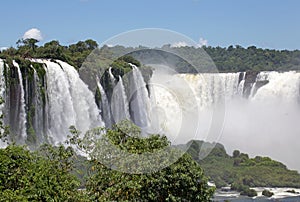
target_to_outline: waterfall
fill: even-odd
[[[250,98],[254,97],[256,86],[256,82],[253,84],[252,85],[249,97]]]
[[[46,64],[47,89],[48,99],[48,105],[49,122],[48,131],[49,141],[55,144],[61,143],[65,141],[69,132],[69,126],[73,125],[83,133],[92,128],[99,126],[104,126],[100,116],[100,112],[97,107],[95,101],[93,94],[89,90],[87,86],[79,77],[78,73],[75,68],[61,61],[53,62],[46,60],[41,61]]]
[[[3,101],[7,100],[6,99],[5,94],[5,82],[4,73],[3,75],[4,71],[4,65],[5,65],[3,60],[1,58],[0,60],[0,95]],[[5,112],[5,103],[1,103],[3,104],[0,104],[0,116],[4,116]],[[7,145],[3,142],[4,141],[0,139],[0,148],[4,147]],[[1,129],[0,132],[1,133],[5,132]],[[4,120],[2,117],[2,122],[3,124]]]
[[[23,79],[21,71],[19,65],[14,60],[13,63],[14,67],[16,67],[18,75],[19,82],[20,96],[20,110],[18,120],[19,122],[18,127],[19,127],[17,131],[18,131],[19,134],[17,135],[21,135],[21,139],[20,142],[24,143],[26,139],[27,134],[26,129],[26,121],[27,123],[26,116],[26,112],[25,99],[25,95],[23,83]]]
[[[176,75],[184,79],[191,88],[195,95],[199,105],[201,109],[206,109],[215,104],[221,103],[232,100],[236,96],[238,96],[240,87],[238,83],[239,77],[239,73],[228,73],[224,74],[184,74]]]
[[[106,89],[103,82],[104,90],[98,80],[97,84],[101,97],[100,111],[95,102],[95,97],[84,82],[80,78],[75,68],[63,62],[37,59],[33,62],[43,63],[46,71],[45,78],[40,78],[34,69],[33,78],[23,75],[17,63],[10,69],[13,81],[9,87],[5,87],[5,81],[3,77],[4,61],[0,59],[0,94],[6,101],[5,105],[0,106],[2,113],[7,112],[5,120],[11,127],[13,134],[21,136],[19,143],[24,143],[30,139],[25,130],[31,126],[30,117],[33,117],[32,124],[37,136],[39,143],[44,141],[56,144],[64,142],[69,134],[69,126],[73,125],[83,133],[92,128],[105,125],[109,127],[113,124],[129,118],[145,132],[165,134],[173,144],[184,143],[192,139],[220,142],[226,145],[230,153],[234,148],[250,154],[266,155],[283,162],[292,168],[300,169],[300,163],[295,161],[300,150],[298,142],[300,131],[299,125],[300,115],[300,72],[293,71],[285,72],[259,72],[221,73],[179,74],[169,73],[165,75],[155,69],[147,87],[141,72],[135,65],[131,64],[132,70],[126,76],[115,78],[110,67],[107,72],[108,83],[114,83],[112,92],[110,86]],[[211,125],[217,116],[222,130],[215,130],[215,125]]]
[[[119,80],[113,91],[111,102],[112,117],[114,121],[114,123],[118,123],[123,120],[128,119],[126,120],[130,120],[129,107],[127,97],[125,91],[125,87],[124,87],[122,78],[119,75]]]
[[[97,81],[97,86],[100,92],[101,98],[101,105],[102,117],[104,121],[106,126],[109,127],[113,126],[112,125],[111,110],[107,97],[107,96],[101,84],[100,83],[98,78],[96,79]]]
[[[5,79],[3,74],[4,72],[4,63],[2,59],[0,59],[0,95],[4,102],[5,100]],[[4,114],[4,106],[5,106],[3,102],[1,105],[0,103],[0,113],[3,114]]]
[[[287,103],[297,103],[299,99],[300,72],[298,73],[294,71],[289,71],[291,72],[282,72],[284,73],[276,72],[261,72],[257,77],[257,81],[267,80],[270,82],[269,83],[258,89],[254,97],[252,98],[255,100],[268,101],[276,99],[279,99]]]
[[[114,75],[112,73],[112,67],[109,67],[109,72],[108,70],[110,78],[110,79],[112,83],[113,84],[117,83],[116,82]]]
[[[246,74],[246,72],[242,72],[239,74],[242,74],[242,79],[238,85],[238,93],[241,97],[243,94],[244,89]]]
[[[146,129],[149,125],[149,116],[148,111],[149,113],[150,108],[149,104],[150,102],[147,89],[142,75],[139,69],[134,65],[129,63],[131,65],[132,69],[132,78],[130,78],[130,104],[131,116],[134,123],[140,127]]]
[[[46,130],[45,130],[47,127],[47,116],[45,116],[44,109],[44,107],[46,108],[47,102],[47,98],[45,98],[45,102],[43,107],[43,103],[42,96],[40,88],[41,82],[37,74],[36,70],[32,67],[34,72],[33,77],[33,102],[32,102],[34,105],[34,116],[33,125],[35,133],[38,138],[39,142],[45,142],[44,135],[43,135]]]

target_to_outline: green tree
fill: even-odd
[[[35,50],[37,47],[36,43],[40,42],[36,39],[32,38],[27,38],[29,39],[19,39],[17,42],[18,47],[24,46],[28,47],[34,51],[35,51]]]
[[[240,151],[238,150],[234,150],[233,153],[233,158],[236,158],[240,156]]]
[[[79,182],[70,172],[72,171],[73,167],[72,157],[74,156],[74,152],[70,147],[66,148],[64,146],[54,147],[49,145],[45,145],[37,152],[31,152],[22,146],[10,145],[4,149],[0,149],[0,198],[4,201],[73,201],[84,200],[84,196],[78,190]]]
[[[210,201],[215,190],[207,185],[207,178],[205,177],[201,168],[188,154],[184,154],[173,163],[168,165],[170,159],[160,156],[153,159],[153,163],[141,162],[134,159],[118,157],[114,151],[104,147],[107,145],[112,145],[121,150],[133,154],[154,153],[171,145],[165,136],[154,135],[144,138],[141,137],[141,131],[136,127],[124,121],[121,125],[114,126],[111,130],[96,129],[87,133],[83,139],[77,141],[78,132],[72,127],[72,131],[75,135],[75,139],[79,146],[90,152],[91,164],[91,174],[87,182],[87,191],[95,201]],[[163,168],[154,172],[127,173],[119,171],[125,167],[132,167],[133,170],[138,171],[140,166],[151,167],[158,163],[167,165]],[[171,147],[168,151],[170,156],[178,157],[179,150]],[[111,167],[108,166],[110,160]]]

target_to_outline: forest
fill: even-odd
[[[295,50],[291,51],[287,50],[278,50],[264,49],[253,46],[245,48],[239,45],[226,47],[211,47],[211,46],[199,48],[186,46],[182,47],[173,47],[170,45],[165,45],[162,47],[156,49],[164,51],[175,51],[193,63],[193,65],[211,65],[211,63],[206,61],[208,60],[207,55],[209,56],[219,72],[230,72],[253,71],[279,71],[300,70],[300,50]],[[38,41],[34,39],[26,39],[17,41],[17,48],[11,47],[0,52],[0,58],[6,59],[11,57],[32,58],[39,58],[58,59],[66,62],[78,68],[80,68],[83,63],[92,51],[98,48],[102,55],[109,59],[116,55],[129,54],[138,58],[135,58],[141,61],[139,56],[147,54],[147,47],[140,46],[138,47],[127,47],[119,46],[109,47],[105,45],[102,47],[97,47],[99,46],[97,42],[91,39],[77,42],[77,43],[65,46],[60,44],[59,41],[55,40],[48,42],[40,46],[37,45]],[[177,64],[180,73],[193,73],[187,64]],[[156,54],[150,53],[155,58]],[[212,68],[211,66],[205,68]],[[102,61],[98,63],[104,63]]]

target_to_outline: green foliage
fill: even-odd
[[[10,145],[4,149],[0,149],[0,199],[6,201],[73,201],[81,198],[80,194],[77,190],[79,183],[74,176],[69,173],[73,168],[71,158],[74,154],[72,148],[64,148],[63,146],[55,147],[48,145],[42,146],[39,152],[31,152],[22,146]]]
[[[107,49],[118,53],[122,52],[127,53],[132,51],[131,55],[138,60],[146,64],[156,64],[156,62],[166,62],[176,67],[176,72],[187,73],[195,73],[195,69],[184,60],[191,61],[191,63],[197,67],[201,67],[201,70],[205,71],[209,71],[213,69],[212,62],[215,64],[219,72],[255,71],[265,71],[276,70],[280,71],[287,70],[300,70],[300,51],[298,50],[291,51],[283,50],[275,50],[256,48],[254,45],[247,48],[244,48],[238,45],[236,46],[229,46],[228,48],[216,47],[205,47],[201,48],[189,47],[172,47],[169,45],[164,45],[161,50],[178,53],[184,59],[181,59],[169,53],[158,51],[144,50],[144,47],[136,48],[127,48],[118,46],[109,48]],[[206,52],[210,57],[209,59],[205,53]],[[148,61],[150,57],[151,61]]]
[[[203,159],[199,159],[199,153],[204,151],[203,148],[203,142],[193,141],[192,146],[188,151],[192,156],[200,165],[204,170],[205,174],[214,182],[218,188],[231,184],[233,189],[238,190],[243,190],[248,187],[300,187],[300,176],[298,172],[294,171],[288,170],[286,166],[279,162],[273,160],[267,157],[259,157],[251,158],[246,154],[238,152],[234,152],[235,156],[231,157],[226,153],[225,149],[221,150],[220,147],[217,149],[213,149],[207,157]],[[223,151],[223,155],[219,153]]]
[[[234,150],[233,154],[233,158],[236,158],[240,156],[240,151],[236,150]]]
[[[267,197],[271,197],[275,194],[274,193],[268,190],[263,190],[262,195]]]
[[[89,39],[85,41],[79,41],[78,43],[67,46],[62,46],[58,41],[54,40],[46,43],[42,46],[38,47],[36,44],[38,41],[34,39],[27,39],[23,40],[18,40],[17,45],[18,43],[18,49],[12,48],[12,47],[8,49],[1,52],[0,54],[0,58],[7,59],[15,59],[17,56],[23,58],[37,58],[54,59],[58,59],[66,62],[76,67],[76,68],[80,68],[80,67],[86,58],[94,49],[98,47],[98,45],[96,41]]]
[[[88,132],[83,139],[78,139],[79,133],[75,128],[70,128],[74,136],[70,141],[78,144],[80,148],[90,153],[91,163],[92,163],[91,174],[87,182],[87,192],[94,201],[210,201],[214,191],[213,188],[208,187],[207,182],[202,170],[196,162],[192,160],[190,156],[186,154],[182,155],[178,160],[171,164],[168,159],[161,156],[156,156],[152,159],[152,164],[147,161],[140,162],[134,158],[130,158],[130,155],[125,158],[118,156],[121,154],[114,151],[120,150],[133,155],[142,155],[146,153],[155,153],[171,145],[165,136],[153,135],[146,138],[142,138],[140,129],[126,121],[118,125],[114,126],[111,130],[107,129],[106,130],[98,129]],[[152,172],[138,172],[140,165],[143,169],[155,167],[155,164],[167,164],[162,169]],[[180,152],[174,148],[170,148],[168,157],[177,157]],[[130,167],[132,172],[119,172],[126,167]],[[109,148],[116,147],[112,150]],[[92,149],[89,145],[93,145]]]
[[[257,192],[253,189],[248,188],[244,190],[242,190],[240,194],[243,195],[250,197],[254,197],[257,196]]]

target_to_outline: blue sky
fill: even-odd
[[[59,40],[63,45],[91,38],[100,43],[115,35],[132,29],[149,28],[160,28],[169,29],[178,32],[198,41],[201,37],[208,41],[208,45],[215,46],[241,45],[245,47],[252,45],[265,48],[280,49],[300,49],[300,0],[294,0],[174,0],[55,0],[7,0],[0,3],[1,16],[0,47],[15,46],[15,42],[30,28],[38,28],[44,34],[42,43],[54,39]]]

